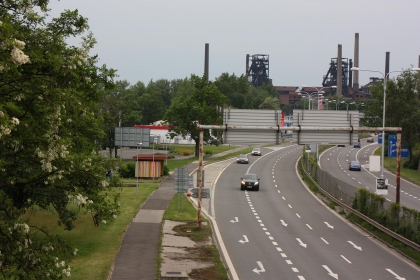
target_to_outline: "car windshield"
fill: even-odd
[[[359,165],[359,162],[357,161],[351,161],[351,165]]]
[[[255,180],[257,179],[257,175],[255,174],[245,174],[243,178],[245,180]]]
[[[243,154],[239,155],[239,158],[247,158],[247,155]]]
[[[260,150],[260,148],[254,148],[253,151],[255,151],[259,152]]]

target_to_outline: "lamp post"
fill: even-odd
[[[311,103],[313,99],[312,100],[312,95],[318,95],[318,97],[322,96],[324,95],[320,92],[316,92],[310,93],[304,91],[298,90],[297,89],[298,95],[303,95],[304,93],[307,97],[309,101],[309,105],[308,108],[310,111],[311,107]]]
[[[154,154],[154,148],[157,141],[157,139],[155,136],[153,143],[153,158],[152,171],[153,181],[155,178],[154,173],[155,175],[155,170],[154,165],[155,167]]]
[[[166,134],[166,141],[167,147],[166,145],[167,151],[166,166],[167,164],[167,162],[170,150],[170,145],[169,143],[170,139],[168,134]]]
[[[319,97],[320,95],[322,96],[325,92],[321,90],[329,88],[335,88],[333,89],[337,88],[337,86],[323,87],[320,88],[314,87],[304,85],[301,87],[307,87],[315,89],[317,92]],[[319,111],[319,100],[318,98],[318,102],[317,105]]]
[[[348,108],[350,104],[355,104],[355,102],[347,103],[349,102],[342,101],[339,103],[346,104],[346,111],[348,111]]]
[[[335,100],[329,100],[328,103],[335,103],[336,105],[336,110],[338,110],[338,104],[339,102]]]
[[[136,180],[136,196],[138,196],[138,181],[139,173],[138,158],[138,146],[140,146],[141,148],[142,144],[143,143],[137,143],[136,148],[137,155],[136,160],[136,174],[137,172],[136,176],[137,174],[136,178],[137,182]]]
[[[381,158],[382,156],[381,169],[381,174],[380,176],[382,180],[384,177],[383,172],[384,174],[384,152],[385,144],[384,146],[385,140],[385,122],[386,102],[386,82],[389,77],[389,74],[399,72],[405,72],[403,71],[394,71],[384,74],[383,72],[364,69],[362,69],[357,67],[353,67],[349,70],[354,71],[362,71],[380,73],[383,77],[384,78],[383,87],[384,94],[383,95],[383,124],[382,129],[383,127],[382,133]],[[411,71],[420,71],[420,68],[411,68],[413,69],[408,69]]]

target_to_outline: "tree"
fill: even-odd
[[[260,104],[258,108],[260,109],[271,110],[279,110],[280,108],[280,106],[278,98],[274,97],[269,97],[265,98],[264,102]]]
[[[102,122],[98,105],[103,96],[103,91],[113,87],[114,70],[96,66],[97,58],[88,54],[96,43],[92,33],[84,33],[88,28],[87,19],[79,15],[77,11],[66,11],[58,17],[46,22],[48,0],[32,1],[3,0],[0,4],[0,88],[0,279],[59,279],[70,274],[69,262],[78,251],[64,241],[31,223],[30,219],[24,220],[21,215],[31,208],[52,211],[57,214],[57,221],[64,229],[71,230],[79,212],[83,211],[91,214],[94,223],[98,226],[113,220],[118,213],[118,194],[114,194],[115,180],[105,181],[105,168],[109,168],[111,163],[98,154],[98,144],[104,136]],[[67,37],[83,35],[80,47],[68,46],[66,42]]]
[[[281,109],[282,110],[282,114],[283,113],[286,115],[291,115],[293,111],[293,109],[291,105],[292,104],[284,104]]]
[[[386,126],[397,127],[402,127],[402,145],[406,147],[410,148],[410,154],[408,162],[405,163],[404,167],[412,169],[418,169],[419,160],[418,155],[414,155],[413,151],[415,147],[420,141],[420,101],[418,97],[417,87],[418,83],[418,75],[408,70],[403,72],[395,79],[388,81],[387,85],[386,106]]]
[[[202,78],[192,75],[189,81],[193,86],[193,91],[190,93],[190,87],[187,86],[183,87],[189,91],[179,93],[179,96],[173,99],[171,105],[166,112],[164,119],[170,126],[170,131],[182,135],[184,138],[188,136],[195,140],[196,144],[196,156],[198,155],[199,141],[199,131],[196,126],[199,124],[219,124],[223,121],[218,109],[224,105],[226,98],[213,83],[207,83],[204,74]]]
[[[125,91],[126,93],[129,83],[125,80],[123,81],[117,81],[116,86],[110,89],[106,90],[102,89],[104,97],[100,103],[100,115],[103,119],[103,129],[105,136],[102,141],[102,147],[104,148],[109,147],[110,156],[113,148],[116,156],[117,152],[115,142],[115,127],[119,126],[120,117],[125,117],[124,113],[124,109],[123,96]]]
[[[413,149],[418,145],[420,137],[420,101],[418,97],[418,74],[414,74],[408,70],[403,72],[395,79],[387,81],[386,94],[385,127],[402,127],[402,145],[410,148],[410,157],[408,163],[404,166],[414,169],[419,168],[419,160],[417,156],[412,153]],[[383,127],[383,81],[371,87],[371,98],[365,102],[364,111],[365,115],[361,123],[366,126],[379,127]],[[387,149],[384,150],[386,155]]]

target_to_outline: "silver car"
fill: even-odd
[[[261,149],[259,148],[254,148],[251,153],[252,155],[261,156]]]
[[[248,156],[245,154],[240,154],[237,159],[237,163],[243,163],[248,164],[249,162]]]

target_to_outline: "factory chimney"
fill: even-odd
[[[359,33],[355,33],[354,53],[354,67],[360,68],[359,67]],[[359,71],[352,71],[354,76],[353,79],[353,95],[357,94],[359,90]]]
[[[208,84],[209,78],[209,45],[207,42],[205,45],[205,57],[204,68],[204,72],[206,75],[206,81]]]
[[[338,46],[337,65],[337,90],[336,92],[337,96],[342,96],[342,58],[342,46],[340,43]]]

